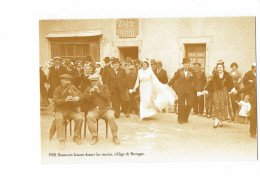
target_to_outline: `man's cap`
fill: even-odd
[[[71,80],[72,78],[72,76],[68,74],[63,74],[58,77],[61,79],[67,79]]]
[[[182,63],[182,64],[189,63],[190,63],[190,62],[189,58],[183,58]]]
[[[101,63],[99,62],[94,63],[97,65],[101,65]]]
[[[201,68],[201,64],[198,62],[194,62],[193,65],[199,65]]]
[[[134,65],[130,65],[129,68],[129,70],[136,70],[135,66]]]
[[[62,58],[58,56],[56,56],[52,58],[54,59],[52,60],[58,60],[56,59],[60,60]]]
[[[99,80],[100,78],[99,74],[93,74],[89,76],[88,79],[91,80]]]
[[[156,64],[156,60],[155,59],[151,59],[150,62],[152,64]]]
[[[80,60],[77,60],[75,63],[75,64],[82,63],[84,62]]]
[[[162,62],[161,61],[157,61],[156,64],[157,65],[162,66]]]
[[[112,63],[115,64],[116,63],[120,63],[119,59],[118,58],[114,58]]]
[[[127,57],[125,61],[126,62],[131,62],[131,58],[129,57]]]
[[[256,67],[256,63],[254,63],[256,62],[252,63],[252,67]]]

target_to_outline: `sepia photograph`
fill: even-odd
[[[234,16],[232,17],[195,17],[145,18],[82,19],[39,19],[39,45],[40,107],[41,156],[42,163],[84,163],[107,162],[150,162],[173,161],[254,161],[258,160],[257,151],[257,130],[256,43],[256,16]]]

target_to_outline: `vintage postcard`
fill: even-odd
[[[41,115],[41,147],[43,163],[82,163],[105,162],[142,162],[165,161],[232,161],[257,160],[257,135],[256,48],[256,17],[242,17],[150,18],[85,19],[39,20],[40,85]]]

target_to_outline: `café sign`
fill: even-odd
[[[120,38],[135,38],[139,33],[139,23],[138,19],[118,19],[116,23],[117,23],[116,30],[117,28],[117,34],[119,37]]]

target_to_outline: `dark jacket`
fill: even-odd
[[[208,84],[205,88],[205,90],[209,90],[207,91],[212,92],[215,90],[222,90],[225,86],[227,89],[229,93],[234,86],[232,77],[228,72],[224,71],[224,74],[222,80],[219,76],[218,72],[216,70],[213,75],[211,80],[210,80]]]
[[[109,90],[111,94],[115,94],[119,93],[122,100],[122,101],[126,101],[129,100],[129,94],[127,86],[127,77],[125,69],[119,67],[117,75],[114,70],[115,69],[111,69],[108,73],[108,79],[107,83]]]
[[[162,69],[158,72],[157,70],[157,75],[156,75],[158,79],[161,83],[166,84],[168,83],[168,78],[166,70]]]
[[[204,91],[203,90],[207,81],[206,76],[204,72],[200,70],[196,71],[198,72],[194,71],[194,88],[196,92]]]
[[[98,107],[101,112],[104,112],[110,109],[111,109],[110,102],[111,96],[109,91],[107,85],[103,84],[101,85],[99,85],[99,93],[96,92],[91,95],[90,96],[90,92],[89,92],[92,87],[91,86],[87,87],[84,93],[81,98],[81,102],[82,102],[84,106],[86,106],[88,111],[90,111],[95,109]]]
[[[193,94],[194,88],[194,82],[193,84],[194,78],[194,72],[190,67],[187,72],[187,76],[185,79],[184,68],[179,68],[175,73],[173,77],[169,82],[168,85],[172,87],[175,91],[177,95],[186,94]]]
[[[244,87],[245,86],[247,86],[252,83],[249,82],[249,80],[255,80],[256,78],[256,77],[251,69],[250,71],[247,71],[249,72],[245,73],[243,80]]]
[[[126,82],[128,90],[131,89],[133,89],[134,88],[137,77],[137,74],[135,70],[130,70],[130,71],[127,75]]]
[[[58,112],[67,112],[71,111],[76,110],[79,105],[79,102],[67,102],[64,100],[68,97],[66,96],[71,96],[75,97],[76,96],[81,97],[82,95],[82,93],[73,85],[72,85],[69,87],[64,87],[61,85],[60,85],[54,90],[53,99],[55,106],[55,111]]]
[[[109,72],[113,71],[113,70],[110,64],[109,64],[105,66],[102,70],[100,74],[101,74],[103,83],[106,84],[107,84],[108,80],[108,76]]]

